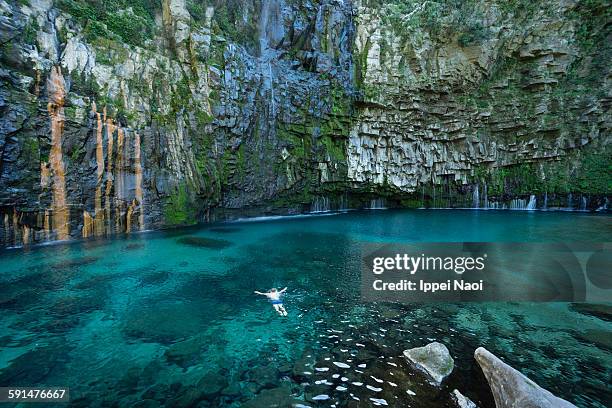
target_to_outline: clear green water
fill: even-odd
[[[269,406],[270,400],[288,404],[295,400],[307,406],[372,406],[370,398],[383,399],[391,406],[450,407],[449,393],[456,387],[485,408],[494,404],[472,356],[478,346],[486,347],[544,387],[582,407],[605,407],[610,398],[609,382],[612,372],[612,326],[609,307],[566,304],[459,304],[407,305],[360,302],[359,290],[359,247],[362,242],[442,241],[611,241],[612,217],[564,213],[433,211],[378,211],[255,222],[241,222],[172,231],[139,234],[126,238],[44,246],[26,250],[8,250],[0,253],[0,386],[54,385],[70,387],[73,406],[129,406],[143,400],[138,406],[237,406],[251,400],[248,406]],[[440,390],[429,386],[419,374],[412,371],[400,356],[403,350],[436,340],[448,345],[457,367]],[[285,304],[290,316],[281,319],[266,300],[251,293],[273,287],[289,286]],[[349,370],[334,366],[334,361],[350,364]],[[313,396],[326,394],[330,399],[312,401]]]

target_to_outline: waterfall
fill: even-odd
[[[423,184],[422,191],[422,203],[421,208],[426,208],[425,203],[424,194],[425,196],[425,187]]]
[[[587,200],[586,196],[581,196],[580,212],[581,211],[586,211],[587,209]]]
[[[527,201],[524,199],[512,199],[510,203],[510,207],[508,207],[512,210],[523,210],[527,208]]]
[[[274,91],[274,80],[271,63],[268,60],[268,74],[270,90],[270,97],[271,111],[272,117],[275,117],[276,115]]]
[[[573,210],[573,200],[572,193],[570,193],[568,194],[567,205],[567,209],[571,210],[572,208]]]
[[[312,213],[316,213],[329,212],[330,210],[330,201],[328,197],[320,196],[316,196],[313,201],[311,205],[311,209],[310,212]]]
[[[479,185],[476,185],[474,190],[473,191],[472,204],[472,208],[479,208],[480,201],[479,198]]]
[[[535,210],[536,208],[536,201],[537,203],[536,197],[535,195],[531,195],[528,203],[526,207],[526,210]]]
[[[596,209],[597,212],[606,211],[608,210],[608,206],[609,202],[608,198],[606,197],[604,201],[603,205],[602,205]]]
[[[372,199],[370,203],[370,207],[367,209],[377,210],[382,209],[386,209],[385,204],[385,200],[382,198],[378,198],[376,199]]]
[[[548,202],[547,192],[545,192],[544,198],[543,209],[547,209],[547,200]]]
[[[483,192],[483,200],[484,208],[487,209],[489,208],[488,197],[487,185],[488,184],[484,183]]]
[[[349,210],[348,203],[348,197],[347,193],[344,193],[340,198],[340,200],[338,210],[341,211],[347,211]]]
[[[263,131],[268,131],[273,134],[276,132],[276,111],[274,81],[274,71],[272,65],[277,59],[278,53],[273,45],[283,38],[284,32],[282,22],[278,21],[281,12],[278,0],[262,0],[261,7],[259,25],[259,35],[260,57],[258,60],[258,66],[261,77],[262,95],[269,91],[269,118],[264,122],[269,124],[267,129]]]

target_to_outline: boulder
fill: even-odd
[[[459,408],[478,408],[476,404],[467,397],[462,394],[456,389],[454,389],[451,395],[451,396],[453,400]]]
[[[520,372],[502,361],[483,347],[479,347],[475,352],[474,356],[481,368],[490,386],[497,408],[577,408],[573,404],[556,396],[539,386]]]
[[[425,346],[410,349],[402,352],[412,366],[426,374],[430,383],[435,386],[440,386],[443,380],[453,371],[454,365],[454,361],[445,345],[437,342],[432,342]]]

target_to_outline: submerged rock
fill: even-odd
[[[454,389],[451,395],[452,398],[455,402],[459,408],[478,408],[476,404],[467,397],[462,394],[456,389]]]
[[[574,405],[567,401],[557,397],[550,392],[542,388],[517,370],[508,365],[502,361],[483,347],[480,347],[475,351],[474,356],[481,368],[490,386],[497,408],[576,408]]]
[[[225,376],[217,373],[208,373],[200,379],[197,384],[196,387],[204,398],[210,399],[220,394],[222,390],[228,386],[228,382]]]
[[[436,386],[440,386],[443,380],[453,371],[454,365],[454,361],[445,345],[437,342],[432,342],[425,346],[410,349],[402,352],[412,366],[426,374],[430,383]]]
[[[255,397],[249,401],[240,406],[244,408],[259,408],[263,407],[278,408],[285,408],[296,407],[305,402],[296,399],[292,397],[290,388],[285,386],[277,388],[263,390]]]
[[[241,231],[241,229],[240,228],[232,227],[216,227],[214,228],[210,228],[210,231],[218,233],[235,233]]]
[[[230,241],[218,239],[214,239],[201,237],[187,236],[189,237],[184,237],[177,240],[180,244],[196,247],[214,249],[221,249],[226,248],[232,245]]]
[[[168,361],[185,368],[195,363],[200,359],[202,354],[207,348],[208,344],[204,336],[198,335],[183,341],[178,342],[173,344],[165,351],[164,355]]]

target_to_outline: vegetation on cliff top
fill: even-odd
[[[146,40],[152,38],[155,32],[155,14],[161,10],[161,0],[106,0],[102,1],[90,0],[56,0],[56,6],[74,17],[83,25],[87,39],[91,41],[99,37],[112,37],[132,45],[143,46]]]

